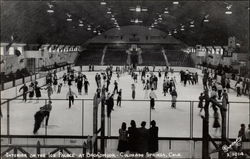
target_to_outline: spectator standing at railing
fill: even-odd
[[[130,125],[130,127],[128,127],[128,148],[130,152],[130,153],[134,153],[137,152],[137,145],[138,131],[136,127],[136,124],[134,120],[131,120]]]
[[[126,124],[127,123],[123,122],[121,128],[119,130],[118,146],[117,150],[120,152],[126,152],[128,149],[128,133],[126,129],[127,129]]]
[[[23,91],[22,93],[23,97],[23,101],[25,101],[26,103],[27,99],[28,88],[25,83],[24,84],[19,90],[19,93],[22,89]]]
[[[148,152],[150,153],[154,153],[158,152],[158,146],[159,148],[158,144],[159,146],[158,139],[158,133],[159,129],[156,125],[156,123],[153,119],[150,124],[151,124],[151,127],[149,129],[149,141],[148,146],[149,144]]]
[[[148,144],[149,134],[149,130],[145,128],[146,124],[146,122],[144,121],[142,121],[141,126],[141,128],[138,128],[137,144],[137,148],[135,149],[137,149],[139,153],[143,154],[147,154],[145,153],[148,152]]]

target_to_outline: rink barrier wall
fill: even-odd
[[[194,73],[196,72],[200,75],[202,75],[202,71],[200,69],[193,67],[182,67],[172,66],[174,67],[169,66],[169,68],[174,70],[174,72],[180,72],[181,70],[186,71],[184,70],[189,70],[189,71]],[[89,66],[84,65],[82,66],[75,66],[74,68],[76,71],[89,72]],[[109,65],[99,66],[101,65],[94,65],[94,72],[105,71],[106,69]],[[158,70],[164,71],[166,67],[167,66],[155,66],[155,72],[158,72]],[[114,65],[113,68],[114,71],[116,68],[116,67],[120,67],[121,68],[125,66],[122,65]],[[153,72],[153,66],[147,66],[151,72],[152,70]],[[142,69],[146,66],[137,66],[137,69]]]
[[[31,82],[32,81],[36,80],[39,84],[40,86],[44,86],[46,82],[45,79],[46,75],[49,71],[43,71],[45,72],[40,72],[37,74],[26,77],[5,83],[2,86],[1,95],[1,99],[4,98],[8,98],[11,94],[11,99],[14,95],[16,97],[20,95],[22,94],[19,91],[19,90],[25,82],[28,86]],[[63,74],[67,72],[67,66],[66,66],[50,70],[51,73],[52,72],[56,70],[57,71],[57,75],[59,79],[62,78]],[[75,65],[73,64],[69,65],[73,67]]]
[[[177,109],[178,107],[178,103],[184,103],[184,106],[187,106],[189,114],[184,117],[184,120],[179,118],[178,122],[184,122],[188,127],[187,131],[181,135],[176,135],[173,137],[185,137],[194,138],[202,136],[200,132],[201,126],[196,124],[201,123],[202,119],[197,115],[198,110],[197,105],[198,105],[198,101],[181,100],[177,100]],[[84,136],[84,135],[93,133],[92,130],[87,130],[89,127],[85,125],[87,122],[91,122],[92,119],[86,120],[86,117],[91,117],[88,112],[84,110],[93,103],[93,99],[75,99],[75,104],[83,111],[79,113],[78,121],[80,122],[76,126],[80,127],[82,128],[73,133],[70,129],[62,133],[56,133],[49,131],[45,128],[41,133],[47,136],[54,135],[68,135],[70,136],[78,134]],[[245,113],[241,115],[244,119],[244,121],[250,123],[250,102],[239,102],[229,101],[228,109],[227,114],[227,130],[226,130],[228,138],[237,136],[238,131],[235,125],[239,126],[241,123],[237,123],[230,118],[235,111],[239,106],[244,108]],[[6,110],[2,111],[3,117],[1,123],[2,127],[1,134],[4,135],[23,135],[21,134],[12,133],[13,129],[13,123],[15,124],[15,120],[12,121],[10,117],[14,115],[10,113],[10,108],[13,109],[11,103],[13,101],[20,101],[23,99],[9,99],[3,98],[2,101],[4,101],[0,108],[5,107]],[[126,100],[125,98],[122,102],[124,103],[132,101],[136,106],[136,102],[144,102],[149,103],[139,108],[145,110],[144,116],[144,120],[149,123],[152,119],[158,121],[158,119],[156,119],[152,116],[150,107],[149,100]],[[115,134],[110,132],[120,128],[121,121],[115,120],[119,123],[114,124],[116,125],[111,125],[111,127],[106,129],[109,136],[114,136]],[[170,103],[168,104],[163,104],[167,106],[171,104],[171,100],[156,100],[155,102],[159,104],[159,107],[163,103]],[[159,136],[163,138],[162,134],[166,135],[165,129],[169,131],[168,127],[162,126],[159,132]],[[52,99],[53,106],[57,105],[58,107],[57,101],[68,101],[65,99]],[[48,99],[39,99],[41,104],[40,104],[35,107],[40,106],[47,103]],[[111,113],[111,122],[114,120]],[[166,133],[171,135],[171,131]],[[26,109],[23,109],[25,114]],[[131,116],[132,119],[135,116]],[[6,121],[3,121],[4,117]],[[30,128],[32,130],[32,124]],[[159,115],[164,115],[163,113]],[[116,99],[113,101],[116,102]],[[37,99],[33,99],[34,101]],[[164,131],[164,133],[160,131]]]

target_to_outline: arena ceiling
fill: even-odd
[[[89,39],[110,29],[115,27],[119,28],[125,26],[133,24],[156,28],[170,34],[176,38],[184,42],[189,45],[203,44],[204,45],[226,45],[228,36],[235,36],[242,47],[248,49],[249,33],[249,1],[183,1],[179,1],[179,4],[174,4],[173,1],[163,0],[105,0],[105,2],[102,0],[72,0],[68,1],[64,0],[42,1],[38,0],[30,1],[11,1],[1,0],[1,42],[10,42],[12,40],[16,42],[31,43],[37,43],[41,44],[45,43],[64,44],[82,44]],[[233,14],[226,14],[225,11],[231,11]],[[210,22],[204,22],[204,19],[208,19]],[[194,27],[189,26],[194,23]]]

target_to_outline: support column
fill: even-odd
[[[104,154],[105,152],[105,138],[104,140],[105,134],[105,100],[103,97],[101,104],[101,153]]]
[[[206,99],[204,109],[205,113],[205,117],[203,119],[203,132],[202,139],[203,137],[202,148],[202,159],[209,159],[209,150],[208,152],[209,148],[209,102],[210,104],[209,99]]]

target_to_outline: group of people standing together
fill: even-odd
[[[125,122],[123,122],[121,127],[119,130],[119,137],[118,146],[117,150],[120,152],[124,152],[128,151],[131,153],[135,153],[146,154],[147,152],[152,153],[158,152],[158,133],[159,129],[156,125],[156,123],[153,119],[150,123],[150,127],[148,130],[146,127],[146,122],[144,121],[141,122],[141,127],[137,128],[136,126],[136,122],[133,120],[131,120],[130,125],[131,126],[127,128],[127,126]]]

